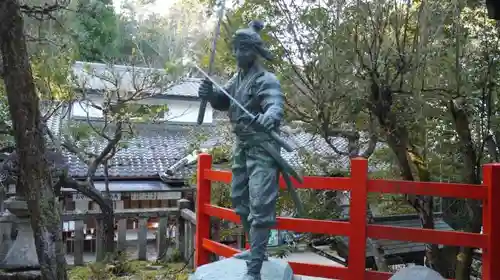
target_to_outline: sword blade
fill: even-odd
[[[204,76],[226,96],[237,106],[246,114],[253,119],[255,116],[242,105],[218,83],[213,79],[211,78],[209,74],[199,67],[198,65],[194,64],[194,67]]]

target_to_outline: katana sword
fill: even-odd
[[[249,111],[232,96],[219,84],[215,81],[202,69],[198,65],[194,64],[192,65],[215,86],[226,96],[238,107],[251,119],[250,124],[256,123],[257,116],[253,114]],[[293,147],[289,144],[279,135],[274,131],[266,131],[273,140],[277,142],[279,146],[284,148],[288,152],[293,152]]]
[[[215,59],[217,40],[219,36],[220,32],[220,28],[223,16],[223,13],[225,5],[225,0],[222,0],[218,15],[218,22],[215,30],[214,35],[210,57],[208,69],[208,73],[212,72]],[[197,120],[197,124],[200,125],[203,123],[206,109],[208,101],[207,99],[202,99],[200,105]]]

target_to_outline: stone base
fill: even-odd
[[[8,252],[3,260],[0,264],[0,269],[8,271],[15,271],[30,270],[39,269],[40,266],[38,260],[36,249],[34,242],[34,238],[32,229],[30,223],[28,219],[22,219],[18,225],[18,232],[16,240],[12,243],[10,248]]]
[[[12,273],[4,272],[0,272],[0,279],[5,280],[40,280],[41,278],[41,272],[39,271],[25,271],[23,272],[10,272]]]
[[[247,270],[246,261],[234,258],[228,258],[198,267],[193,275],[190,276],[189,280],[241,280],[245,275]],[[262,280],[292,280],[298,278],[294,278],[292,269],[287,262],[278,259],[270,258],[269,261],[264,261],[261,273]]]
[[[440,274],[433,270],[429,268],[422,266],[413,266],[411,267],[407,267],[400,270],[394,275],[388,280],[445,280]]]

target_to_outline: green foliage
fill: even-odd
[[[307,131],[321,136],[328,140],[330,134],[334,137],[343,137],[346,131],[352,129],[369,134],[370,86],[372,74],[381,77],[376,82],[393,88],[391,112],[395,113],[398,125],[405,127],[409,133],[409,142],[424,156],[424,160],[433,180],[448,181],[461,181],[463,166],[461,156],[457,151],[462,149],[456,135],[447,106],[456,89],[467,98],[469,104],[467,111],[472,123],[473,134],[481,142],[487,127],[493,128],[499,118],[497,112],[486,118],[484,99],[491,95],[492,113],[499,105],[497,91],[487,87],[489,79],[496,86],[499,75],[496,65],[490,62],[498,56],[498,31],[493,21],[486,19],[484,10],[472,5],[465,7],[461,12],[460,22],[454,20],[457,10],[438,1],[430,1],[424,8],[419,1],[409,8],[401,2],[381,1],[371,4],[366,1],[350,2],[333,2],[328,5],[310,3],[285,5],[280,1],[247,1],[228,12],[227,24],[240,27],[253,18],[264,19],[270,26],[264,30],[273,36],[267,42],[275,51],[286,45],[288,56],[278,52],[276,67],[290,106],[286,116],[290,120],[299,120],[306,124]],[[382,170],[391,178],[399,178],[399,164],[391,153],[386,151],[383,158],[391,163]],[[383,130],[375,129],[380,141],[385,142],[387,134]],[[225,56],[230,52],[222,51],[218,55]],[[404,62],[406,69],[397,68]],[[456,59],[460,59],[461,65],[456,66]],[[481,160],[488,160],[489,156],[483,156]],[[227,63],[224,57],[219,62]],[[483,146],[477,143],[477,150]]]
[[[410,7],[400,1],[319,1],[247,0],[229,5],[217,47],[215,74],[225,78],[235,70],[231,49],[231,34],[238,28],[245,27],[250,20],[258,18],[267,22],[263,37],[278,59],[268,65],[276,71],[287,99],[287,121],[299,121],[305,131],[321,137],[339,154],[339,158],[301,151],[300,156],[303,162],[302,174],[344,175],[345,171],[331,169],[331,163],[351,153],[361,154],[369,136],[375,135],[383,146],[367,156],[376,170],[370,174],[371,178],[399,179],[407,164],[413,179],[452,182],[471,182],[471,172],[480,181],[479,165],[496,160],[495,151],[500,154],[500,146],[485,149],[485,139],[495,133],[500,135],[500,106],[499,83],[500,31],[494,21],[487,19],[483,8],[472,2],[451,4],[440,1],[414,1]],[[194,55],[205,68],[209,61],[211,34],[202,28],[208,20],[200,6],[194,0],[178,2],[169,18],[163,18],[153,14],[140,18],[134,9],[126,8],[123,14],[116,14],[108,0],[86,0],[75,3],[78,13],[57,15],[64,25],[75,31],[71,35],[52,24],[26,21],[30,35],[42,36],[67,48],[58,48],[37,43],[30,44],[35,82],[41,97],[59,101],[75,97],[65,78],[73,59],[159,67],[175,78],[182,72],[178,58]],[[91,144],[93,137],[107,138],[117,124],[126,126],[127,134],[117,145],[118,149],[127,147],[126,138],[133,135],[133,120],[146,121],[156,120],[169,109],[164,106],[138,105],[132,101],[105,107],[110,126],[93,127],[88,124],[71,125],[69,133],[82,149],[95,149]],[[333,200],[335,193],[299,190],[310,218],[331,219],[337,217],[337,207]],[[387,214],[408,213],[414,210],[405,204],[405,197],[397,195],[373,195],[368,199]],[[229,168],[232,138],[226,129],[221,129],[226,141],[210,151],[220,168]],[[214,184],[213,204],[230,207],[228,184]],[[458,100],[468,122],[459,129],[449,105]],[[0,87],[0,128],[10,126],[5,96]],[[280,211],[290,213],[294,207],[287,192],[282,191],[278,205]],[[190,145],[189,149],[197,149],[207,136],[200,135],[199,139]],[[334,140],[339,137],[348,140],[350,145],[337,147]],[[11,140],[9,136],[1,136],[0,143],[5,146]],[[199,0],[204,5],[216,5],[214,0]],[[470,154],[478,155],[473,163],[467,158]],[[463,131],[470,133],[470,139],[464,140]],[[92,269],[98,274],[99,266]]]
[[[124,104],[123,108],[120,111],[120,113],[125,115],[125,118],[140,122],[150,121],[154,121],[162,119],[167,116],[168,109],[168,105],[153,105],[134,103]]]
[[[169,261],[175,263],[181,262],[183,259],[183,257],[181,253],[178,249],[174,249],[171,254],[170,257]]]
[[[69,270],[69,280],[107,280],[130,279],[130,278],[143,280],[150,279],[181,280],[187,280],[190,270],[186,269],[184,263],[176,262],[169,263],[157,269],[158,268],[151,269],[149,268],[152,264],[146,261],[139,261],[129,260],[127,261],[129,269],[127,275],[120,276],[112,274],[113,266],[104,262],[94,263],[90,263],[86,266],[82,267],[74,267]]]
[[[51,100],[56,102],[69,101],[73,96],[73,87],[68,81],[68,73],[71,73],[71,67],[73,63],[73,55],[72,50],[67,50],[59,52],[58,54],[50,53],[42,49],[41,51],[33,55],[31,59],[31,64],[34,81],[40,98],[44,100]]]
[[[112,5],[112,1],[104,0],[85,0],[78,2],[77,7],[76,19],[74,23],[75,33],[75,39],[77,44],[80,60],[92,62],[105,62],[105,59],[113,56],[117,54],[117,49],[118,35],[117,28],[119,19],[114,10]]]
[[[129,257],[126,252],[120,251],[118,251],[113,254],[108,254],[107,261],[105,262],[110,264],[110,271],[113,275],[120,276],[127,275],[136,272],[132,263],[129,259]]]
[[[109,279],[113,275],[110,270],[105,263],[99,262],[95,262],[97,263],[93,263],[89,264],[90,279],[95,280],[100,280]]]

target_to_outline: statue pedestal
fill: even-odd
[[[445,280],[440,274],[433,270],[429,268],[422,266],[413,266],[411,267],[407,267],[400,270],[394,275],[388,280]]]
[[[4,259],[0,264],[0,269],[7,271],[19,271],[38,270],[40,267],[36,250],[32,228],[30,222],[26,201],[18,197],[12,197],[5,201],[6,208],[9,210],[13,222],[18,223],[18,231],[16,239],[12,244]]]
[[[197,268],[195,273],[190,276],[189,280],[243,280],[246,274],[247,268],[246,263],[244,260],[233,258],[229,258],[201,266]],[[269,261],[264,261],[261,273],[261,280],[289,280],[298,279],[293,276],[293,271],[287,262],[278,259],[270,258]]]

